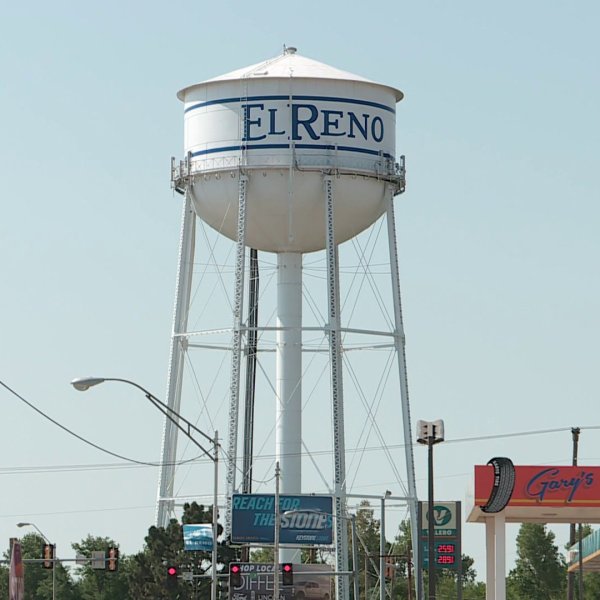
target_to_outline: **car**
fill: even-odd
[[[294,586],[294,600],[330,600],[330,583],[329,578],[323,577],[324,578],[306,579],[305,580],[299,579]]]

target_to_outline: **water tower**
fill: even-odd
[[[184,160],[172,165],[172,186],[185,197],[168,387],[168,405],[180,411],[182,380],[189,335],[188,320],[193,274],[196,218],[236,243],[229,352],[231,356],[229,378],[228,429],[224,447],[227,455],[226,530],[230,525],[232,493],[238,489],[241,475],[251,469],[247,452],[240,468],[239,449],[240,396],[246,383],[246,399],[251,377],[242,381],[242,359],[255,344],[261,327],[244,316],[244,303],[254,306],[257,295],[245,288],[257,252],[276,255],[276,285],[275,366],[272,403],[275,432],[275,455],[280,465],[282,494],[311,493],[301,485],[302,428],[303,336],[306,332],[302,316],[303,255],[325,251],[327,296],[321,299],[327,318],[321,329],[327,340],[334,462],[333,475],[337,570],[347,571],[346,476],[343,376],[343,330],[340,313],[338,247],[386,215],[394,327],[380,334],[387,335],[397,355],[396,371],[399,382],[399,425],[403,434],[413,536],[416,540],[416,495],[404,353],[404,340],[400,301],[393,198],[404,191],[404,166],[395,153],[395,112],[403,92],[301,56],[291,47],[273,59],[182,89],[177,96],[184,104]],[[173,509],[175,466],[177,455],[177,429],[167,419],[164,432],[156,523],[165,525]],[[252,444],[247,402],[244,411],[244,448]]]

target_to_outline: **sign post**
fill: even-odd
[[[462,562],[461,543],[462,539],[461,530],[461,502],[455,501],[441,501],[434,503],[431,513],[427,502],[419,502],[418,510],[420,557],[419,573],[429,568],[431,558],[429,548],[429,528],[433,524],[434,538],[434,553],[433,560],[434,568],[443,568],[457,570],[457,599],[462,600]],[[430,515],[433,517],[430,523]]]

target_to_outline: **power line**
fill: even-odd
[[[147,466],[160,466],[164,463],[154,462],[141,461],[127,457],[111,451],[94,443],[78,434],[64,425],[54,419],[31,403],[1,380],[0,381],[2,386],[25,404],[44,418],[70,435],[90,446],[104,453],[127,462]],[[194,458],[168,464],[178,465],[193,461],[198,457]]]
[[[137,460],[121,455],[96,444],[83,437],[51,417],[15,391],[0,379],[0,385],[41,416],[70,435],[90,446],[104,453],[124,461],[133,465],[114,465],[109,464],[91,465],[57,465],[30,467],[6,467],[0,470],[0,474],[35,473],[48,472],[97,470],[130,468],[134,465],[156,467],[164,463]],[[552,429],[534,430],[449,439],[445,439],[445,444],[462,443],[535,435],[541,435],[571,431],[570,426]],[[347,449],[347,452],[369,452],[385,450],[403,449],[407,444],[391,444],[383,448],[379,446]],[[192,458],[172,463],[176,465],[180,465],[195,462],[205,462],[200,455]],[[275,456],[270,454],[255,455],[255,459],[264,460],[271,460]],[[311,451],[312,456],[321,455],[330,455],[332,450]],[[600,430],[600,425],[581,427],[582,430]]]
[[[46,512],[34,513],[27,513],[30,517],[50,516],[93,513],[106,512],[149,509],[154,508],[154,505],[145,505],[141,506],[116,507],[93,509],[89,508],[85,509]],[[15,514],[0,514],[0,519],[12,519],[21,517],[23,513],[19,513]]]

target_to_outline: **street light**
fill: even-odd
[[[343,515],[338,515],[345,520],[350,521],[351,527],[352,547],[353,575],[354,600],[359,600],[358,557],[357,535],[356,528],[356,518],[354,514],[350,514],[349,516]],[[330,513],[326,513],[317,509],[296,509],[283,512],[283,516],[291,516],[297,514],[302,514],[307,513],[311,514],[326,515],[336,519],[337,515]],[[280,524],[279,520],[277,520],[275,525],[279,526]]]
[[[418,435],[417,442],[428,446],[428,552],[429,556],[428,567],[428,594],[430,600],[436,600],[435,561],[434,522],[434,490],[433,467],[433,445],[444,441],[444,424],[442,420],[430,421],[418,420],[417,425]]]
[[[25,527],[32,527],[37,530],[37,531],[47,544],[51,545],[51,543],[41,530],[39,529],[35,523],[29,522],[19,522],[16,526],[20,528]],[[55,600],[55,586],[56,556],[53,557],[52,572],[52,599]]]
[[[219,451],[218,432],[215,431],[213,439],[166,404],[140,385],[130,380],[119,378],[106,378],[88,377],[86,378],[78,378],[71,381],[71,385],[79,391],[86,391],[91,387],[107,381],[126,383],[142,391],[148,400],[197,446],[213,463],[214,467],[213,518],[213,537],[211,583],[211,600],[217,600],[217,546],[218,526],[217,522],[218,516],[217,504],[218,492],[218,457]],[[212,454],[193,436],[193,432],[200,435],[213,445]]]

